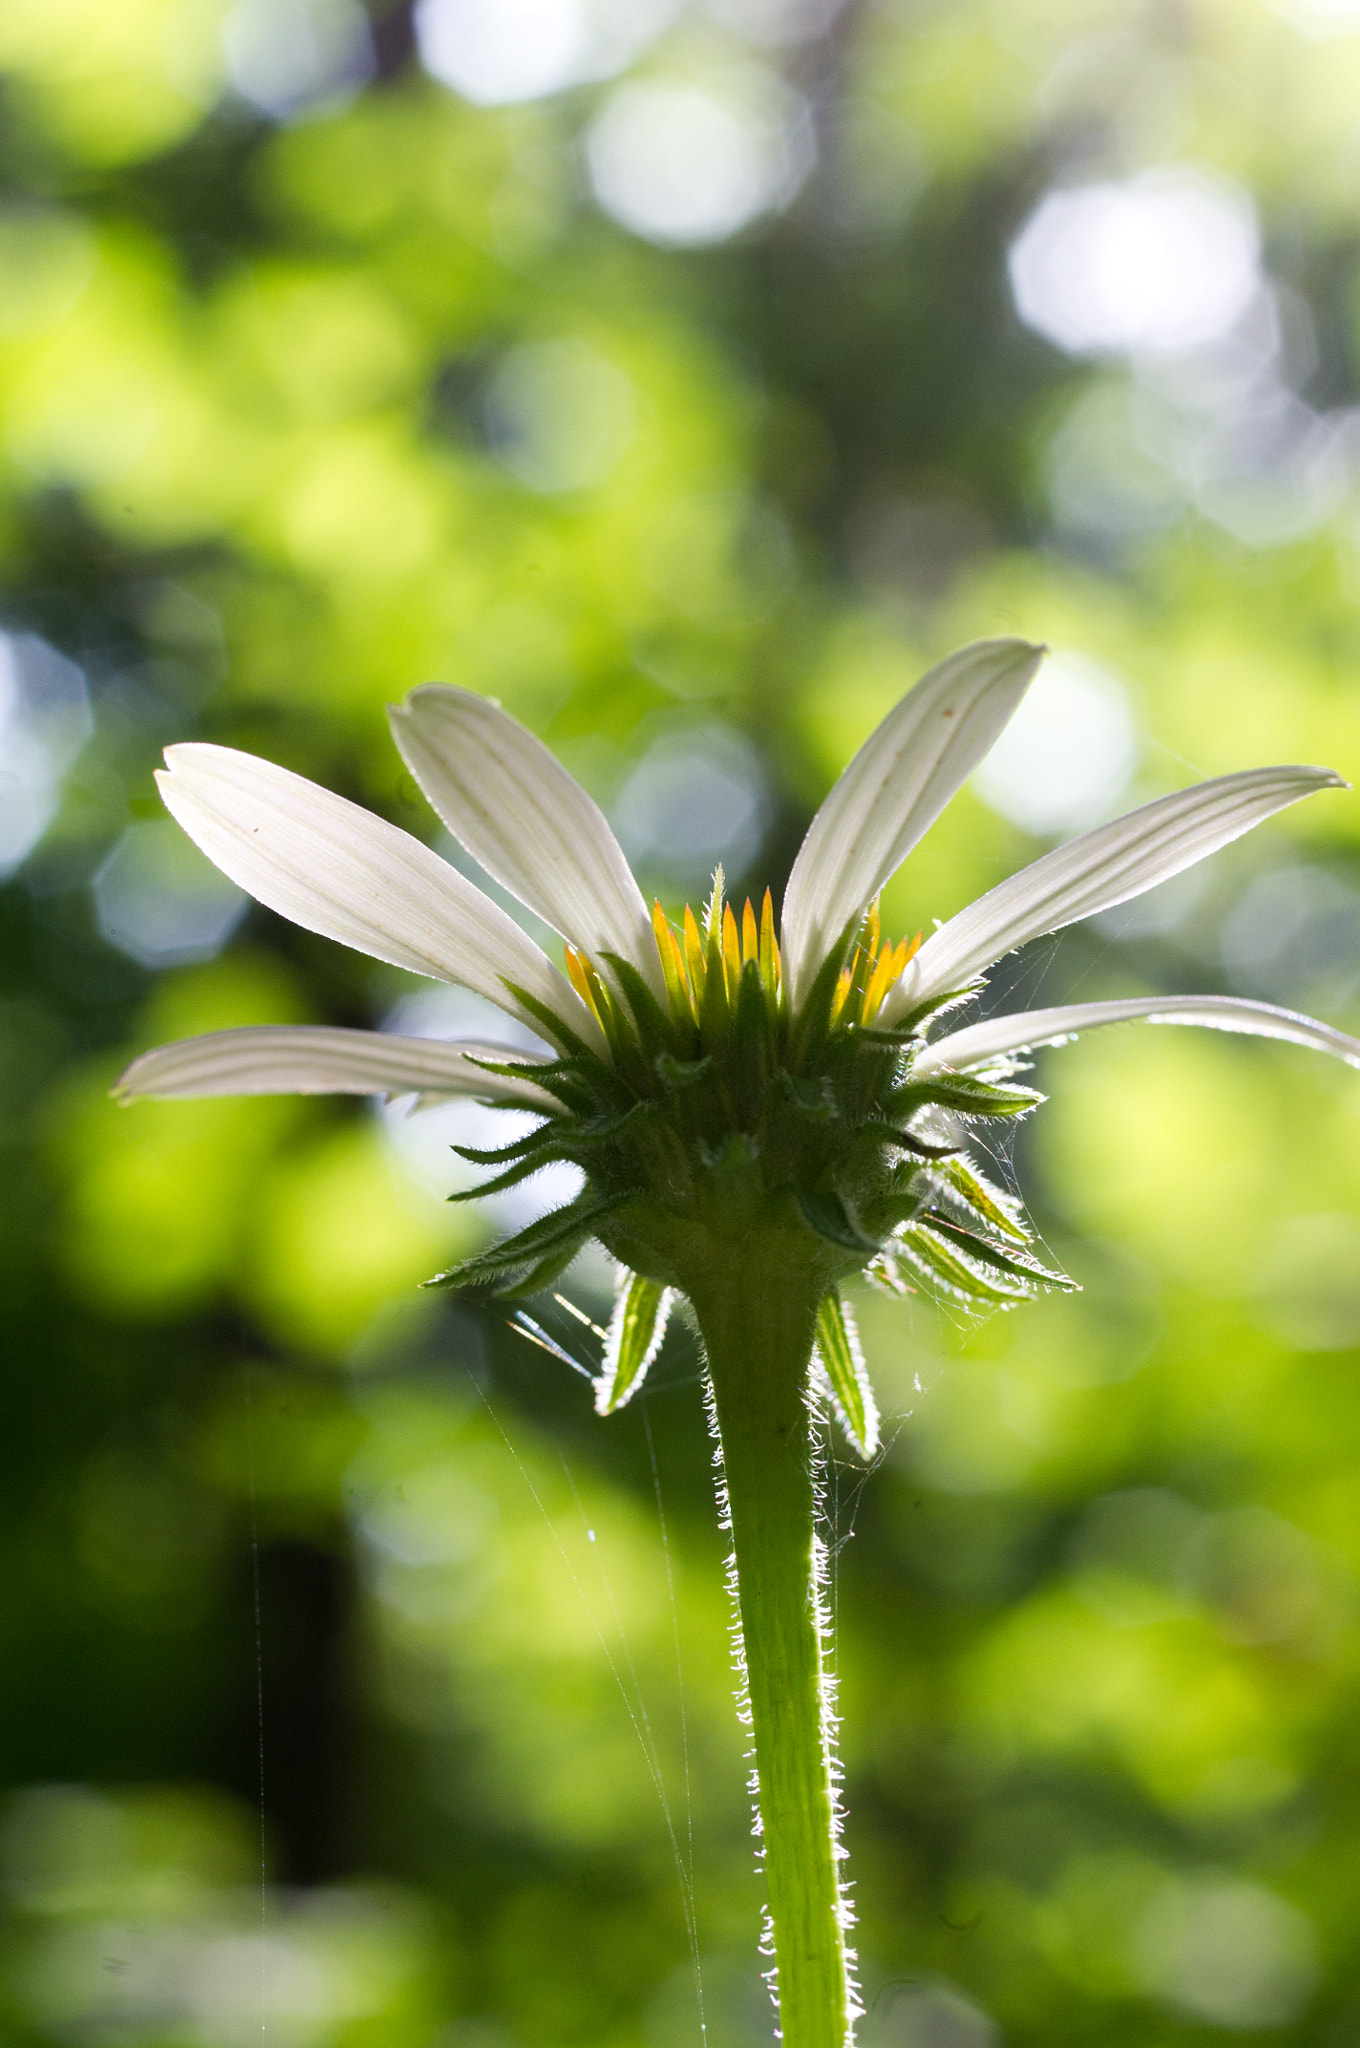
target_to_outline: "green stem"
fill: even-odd
[[[692,1297],[708,1354],[732,1525],[739,1611],[747,1673],[784,2048],[845,2048],[851,2037],[851,2006],[840,1905],[818,1592],[814,1575],[814,1458],[806,1393],[816,1310],[805,1273],[788,1272],[786,1287],[755,1258],[733,1262]]]

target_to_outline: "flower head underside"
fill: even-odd
[[[574,1201],[440,1276],[447,1286],[517,1297],[548,1287],[592,1237],[618,1260],[622,1275],[597,1393],[604,1410],[634,1393],[659,1343],[670,1301],[722,1261],[799,1267],[818,1291],[817,1369],[853,1442],[871,1451],[877,1424],[842,1283],[861,1271],[887,1287],[1002,1307],[1068,1280],[1036,1259],[1019,1204],[986,1176],[973,1150],[988,1126],[1026,1114],[1043,1099],[1013,1079],[1018,1053],[1114,1021],[1183,1022],[1292,1040],[1360,1064],[1360,1041],[1285,1009],[1227,997],[1140,997],[1006,1016],[948,1031],[940,1021],[1015,946],[1141,893],[1338,776],[1311,766],[1247,770],[1168,795],[1043,856],[936,929],[924,944],[881,932],[878,894],[992,743],[1028,687],[1043,651],[1015,639],[976,642],[930,670],[865,743],[815,817],[790,876],[778,928],[771,894],[737,912],[718,877],[704,913],[650,911],[600,810],[540,742],[489,700],[433,684],[391,714],[398,749],[443,822],[485,869],[564,938],[565,975],[491,900],[417,839],[275,765],[213,745],[171,747],[160,783],[167,806],[204,851],[244,889],[294,921],[395,964],[475,989],[549,1042],[544,1054],[323,1028],[257,1027],[158,1048],[132,1064],[119,1086],[124,1097],[277,1092],[414,1093],[423,1103],[461,1094],[542,1114],[533,1128],[498,1150],[465,1154],[491,1174],[479,1193],[510,1186],[558,1160],[580,1166],[584,1184]]]

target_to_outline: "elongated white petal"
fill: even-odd
[[[393,737],[410,771],[443,822],[487,872],[567,939],[594,956],[611,951],[634,964],[663,1005],[667,996],[648,910],[621,848],[598,806],[540,740],[491,700],[451,686],[429,685],[416,689],[402,706],[388,708]]]
[[[477,1042],[453,1043],[344,1028],[265,1026],[225,1030],[168,1044],[143,1054],[128,1067],[113,1092],[120,1098],[186,1099],[206,1096],[298,1094],[462,1095],[553,1112],[561,1106],[530,1081],[488,1073],[473,1060],[520,1061],[524,1056],[510,1048]]]
[[[157,780],[167,807],[205,854],[242,889],[295,923],[394,965],[473,989],[538,1030],[543,1024],[509,992],[508,982],[525,990],[598,1052],[604,1049],[603,1033],[569,983],[507,915],[431,849],[376,815],[272,763],[232,749],[197,743],[172,746]]]
[[[956,1031],[928,1046],[914,1064],[913,1073],[966,1072],[1008,1054],[1062,1041],[1091,1028],[1129,1021],[1189,1025],[1287,1041],[1341,1058],[1353,1067],[1360,1067],[1360,1041],[1326,1024],[1277,1006],[1239,998],[1212,996],[1162,996],[1093,1002],[1002,1016]]]
[[[988,750],[1017,706],[1043,657],[1044,649],[1016,638],[978,641],[951,655],[928,672],[888,715],[855,755],[815,816],[795,862],[784,897],[782,923],[783,974],[795,1006],[806,993],[830,947],[900,865]]]
[[[1032,939],[1132,898],[1200,860],[1288,805],[1323,788],[1349,786],[1330,769],[1307,766],[1281,766],[1247,771],[1209,781],[1146,805],[1051,852],[985,894],[935,932],[909,964],[887,999],[880,1017],[888,1025],[924,1001],[965,986],[1005,954]]]

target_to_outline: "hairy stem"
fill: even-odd
[[[852,2010],[837,1868],[827,1702],[814,1553],[815,1487],[807,1389],[816,1304],[804,1273],[789,1272],[784,1287],[760,1260],[741,1260],[692,1296],[709,1359],[732,1527],[738,1602],[748,1682],[783,2048],[844,2048],[851,2038]]]

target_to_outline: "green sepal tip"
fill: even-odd
[[[880,1431],[878,1411],[860,1347],[857,1330],[850,1309],[836,1290],[823,1297],[816,1318],[817,1355],[837,1417],[854,1450],[866,1460],[874,1456],[879,1447]]]
[[[660,1348],[665,1333],[672,1296],[670,1290],[640,1274],[626,1272],[622,1275],[615,1307],[607,1336],[603,1365],[596,1383],[596,1410],[604,1416],[621,1408],[636,1392]]]

